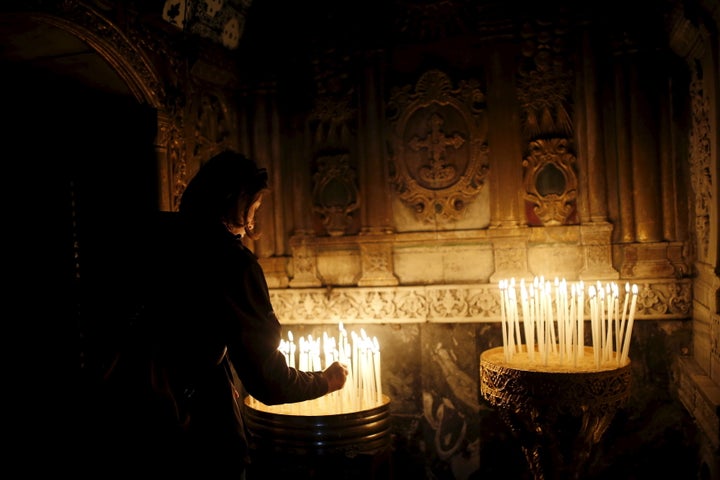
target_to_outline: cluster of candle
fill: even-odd
[[[627,363],[638,293],[637,285],[626,284],[622,308],[618,285],[613,283],[589,285],[586,292],[584,283],[580,281],[568,284],[565,280],[546,281],[543,277],[535,277],[532,283],[526,285],[523,279],[517,285],[514,279],[500,281],[503,351],[507,362],[517,353],[525,351],[530,362],[538,361],[546,366],[551,355],[562,364],[576,365],[585,353],[584,333],[586,298],[589,305],[592,346],[595,366],[612,362],[619,366]]]
[[[339,361],[347,366],[349,373],[344,388],[314,400],[271,406],[267,406],[250,397],[250,406],[282,414],[301,415],[319,415],[347,413],[365,410],[381,405],[383,401],[381,382],[381,364],[379,343],[376,337],[369,337],[362,328],[359,335],[353,331],[348,334],[341,321],[338,328],[339,334],[337,338],[323,331],[322,338],[315,338],[311,335],[301,338],[296,346],[292,332],[288,330],[287,339],[282,339],[278,349],[285,355],[288,366],[304,371],[322,371],[335,361]]]

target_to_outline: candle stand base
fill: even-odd
[[[378,406],[364,410],[347,413],[315,415],[275,413],[271,408],[254,408],[251,397],[246,398],[244,408],[251,449],[252,464],[248,471],[248,480],[274,478],[279,475],[296,480],[356,477],[359,473],[364,480],[392,479],[391,445],[391,421],[389,411],[390,399],[383,394],[383,402]]]
[[[515,354],[512,360],[506,361],[502,346],[482,352],[480,359],[481,394],[494,407],[520,443],[531,473],[536,480],[564,479],[578,479],[582,477],[593,447],[599,442],[610,424],[618,408],[623,407],[629,397],[631,374],[629,359],[622,367],[614,364],[596,366],[590,361],[593,357],[592,347],[585,347],[585,361],[574,367],[565,367],[552,362],[544,366],[527,360],[527,353]]]

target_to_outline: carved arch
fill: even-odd
[[[61,12],[67,16],[60,16],[47,13],[32,13],[26,14],[33,20],[51,25],[74,35],[92,47],[113,69],[125,83],[138,101],[145,102],[158,109],[163,109],[165,93],[158,75],[144,51],[116,26],[106,18],[89,8],[80,6]]]
[[[177,208],[177,199],[185,184],[186,160],[182,130],[182,112],[176,108],[177,99],[168,98],[164,82],[158,70],[158,66],[149,55],[154,47],[151,38],[131,29],[122,30],[112,21],[94,9],[78,2],[65,2],[62,7],[44,12],[28,12],[9,14],[60,29],[80,39],[95,51],[112,69],[127,87],[134,98],[141,104],[147,104],[157,111],[157,133],[154,145],[156,153],[159,183],[158,188],[158,205],[161,210],[173,210]],[[171,62],[175,59],[166,52],[161,52],[165,61]]]

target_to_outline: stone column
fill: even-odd
[[[664,115],[669,111],[665,106],[670,101],[665,84],[666,80],[665,66],[669,59],[650,49],[644,49],[632,43],[626,43],[616,55],[618,62],[616,66],[616,114],[615,129],[617,141],[617,178],[621,235],[618,241],[620,245],[615,253],[622,277],[649,278],[674,274],[676,269],[671,260],[673,247],[664,235],[668,227],[665,222],[667,216],[663,211],[663,206],[670,202],[673,206],[672,211],[677,213],[673,187],[669,184],[667,159],[661,151]]]
[[[517,69],[515,47],[510,45],[506,46],[500,45],[491,55],[487,92],[487,108],[488,123],[491,127],[488,133],[488,139],[490,154],[490,170],[489,177],[490,189],[491,227],[514,227],[525,223],[521,208],[522,176],[522,164],[523,158],[520,120],[518,114],[520,107],[513,99],[517,98],[514,76]]]
[[[308,148],[312,143],[310,130],[305,120],[297,117],[293,119],[295,125],[294,132],[300,132],[299,136],[287,138],[288,152],[288,169],[286,174],[290,177],[290,191],[289,199],[293,222],[290,243],[292,258],[292,277],[289,283],[290,287],[316,287],[321,285],[317,270],[317,263],[313,224],[311,181],[311,155]]]
[[[359,176],[361,193],[364,199],[361,211],[361,229],[363,234],[384,234],[393,232],[394,228],[391,216],[391,196],[385,151],[385,141],[386,137],[382,91],[383,73],[378,64],[382,58],[382,52],[369,52],[365,58],[366,62],[359,88],[358,103],[358,149],[360,156],[360,169]]]
[[[160,211],[173,211],[175,208],[174,202],[172,174],[173,170],[169,157],[168,152],[173,137],[174,127],[166,113],[158,111],[157,128],[157,134],[154,146],[156,156],[158,177],[158,207]]]
[[[272,289],[288,286],[287,258],[283,256],[285,249],[285,211],[283,207],[284,185],[282,162],[280,147],[280,127],[274,85],[267,85],[255,91],[255,100],[252,106],[253,113],[251,131],[253,151],[252,156],[259,166],[268,169],[268,184],[272,192],[264,197],[262,206],[258,211],[256,220],[262,235],[258,240],[249,242],[263,267],[268,284]]]
[[[358,104],[358,137],[360,191],[361,197],[361,230],[360,234],[361,274],[357,284],[361,286],[377,286],[398,285],[398,280],[394,273],[392,245],[393,224],[391,218],[391,197],[384,146],[385,131],[384,112],[382,96],[383,73],[379,65],[383,52],[371,52],[366,55],[362,79],[359,83]]]
[[[271,122],[270,99],[271,93],[266,86],[255,91],[255,100],[253,106],[253,120],[251,133],[253,149],[252,156],[258,165],[268,169],[269,178],[268,182],[273,191],[272,195],[266,195],[263,201],[263,205],[258,212],[257,219],[258,227],[262,229],[262,237],[253,243],[254,253],[261,258],[272,257],[275,253],[275,220],[276,210],[282,210],[276,207],[277,198],[282,197],[281,185],[277,180],[280,174],[279,167],[276,163],[277,159],[273,159],[271,146],[272,140],[278,133],[273,131]]]
[[[577,95],[578,99],[576,132],[579,167],[579,198],[578,207],[581,223],[592,222],[607,222],[607,167],[605,163],[605,157],[601,124],[602,118],[602,107],[600,103],[597,82],[598,74],[595,62],[596,55],[593,48],[590,35],[586,32],[583,37],[577,83],[578,87]]]
[[[599,74],[595,60],[597,56],[590,33],[585,32],[583,36],[577,82],[578,86],[576,94],[578,99],[576,131],[579,166],[578,170],[579,180],[579,197],[578,206],[581,221],[580,240],[582,251],[583,265],[579,275],[581,279],[616,279],[620,274],[612,267],[612,253],[611,246],[613,225],[608,222],[608,184],[607,180],[608,166],[605,160],[605,150],[603,141],[602,110],[597,80]]]
[[[631,164],[633,203],[635,226],[635,240],[641,242],[662,242],[662,196],[660,169],[656,139],[658,134],[657,102],[662,100],[657,93],[657,72],[653,58],[646,54],[635,54],[630,62],[629,81],[629,128],[631,136]]]
[[[626,65],[620,61],[615,64],[613,73],[614,81],[615,128],[614,132],[616,152],[616,162],[615,166],[617,197],[617,203],[615,224],[617,229],[614,239],[622,244],[635,241],[632,181],[632,169],[631,142],[627,130],[623,128],[626,123],[627,111],[627,98],[629,94],[625,87],[625,71]]]

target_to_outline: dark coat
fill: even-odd
[[[136,369],[145,380],[143,400],[125,400],[126,404],[141,403],[140,422],[121,421],[124,428],[136,428],[139,448],[149,450],[143,454],[155,459],[158,445],[162,445],[161,460],[168,456],[171,464],[206,470],[211,467],[226,472],[242,469],[249,452],[242,416],[242,404],[245,393],[269,405],[309,400],[327,394],[327,382],[320,372],[304,372],[288,367],[284,356],[278,349],[281,337],[281,326],[273,310],[264,274],[256,256],[221,225],[203,225],[183,220],[172,214],[152,236],[146,262],[151,266],[141,279],[148,294],[136,326],[135,345],[132,349],[140,365]]]

